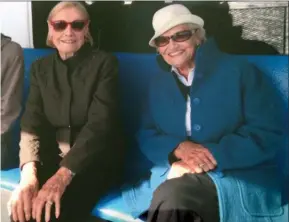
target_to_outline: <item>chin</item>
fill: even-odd
[[[167,63],[171,64],[173,66],[178,66],[184,64],[186,60],[186,58],[182,57],[177,57],[173,58],[167,58]]]
[[[171,63],[172,65],[173,66],[179,68],[183,66],[185,64],[184,61],[175,61]]]
[[[78,50],[77,47],[62,47],[61,51],[64,53],[73,53],[77,51]]]
[[[172,62],[171,60],[171,64],[173,64],[173,66],[177,67],[188,66],[186,65],[190,64],[191,60],[191,58],[186,57],[184,58],[183,56],[182,58],[176,59],[175,58]]]
[[[74,44],[68,45],[69,44],[64,44],[59,47],[64,51],[69,52],[77,51],[80,47],[78,44]]]

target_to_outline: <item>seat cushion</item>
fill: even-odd
[[[5,189],[11,191],[12,191],[17,187],[18,183],[20,180],[20,172],[19,168],[15,168],[13,169],[5,170],[1,170],[1,174],[0,179],[1,177],[0,184],[0,188]]]
[[[115,191],[103,197],[99,202],[94,208],[92,212],[92,215],[103,219],[115,222],[141,222],[143,221],[139,219],[135,219],[129,215],[129,211],[126,207],[126,206],[123,202],[122,198],[121,193],[120,191]],[[19,181],[20,181],[20,172],[19,168],[13,168],[15,169],[6,170],[2,170],[1,172],[1,176],[0,185],[1,189],[4,189],[12,192],[17,186]]]
[[[128,213],[130,212],[126,204],[125,205],[122,199],[121,192],[122,191],[114,191],[100,200],[100,201],[95,207],[92,212],[92,215],[96,216],[109,221],[118,222],[141,222],[144,220],[139,219],[135,219]]]

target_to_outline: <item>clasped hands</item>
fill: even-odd
[[[194,143],[190,141],[185,141],[181,143],[180,143],[176,149],[175,148],[174,155],[180,160],[172,164],[171,168],[168,175],[167,179],[173,179],[171,178],[181,177],[183,174],[188,173],[194,173],[192,174],[198,173],[202,173],[207,172],[216,168],[217,164],[217,162],[213,156],[208,149],[203,146],[199,144]]]
[[[57,219],[60,215],[61,202],[61,198],[72,178],[69,174],[68,169],[64,168],[60,168],[51,178],[49,178],[39,191],[39,184],[38,180],[36,176],[36,170],[29,166],[23,166],[27,168],[25,170],[23,167],[22,174],[22,178],[20,183],[18,187],[14,190],[10,199],[8,203],[8,210],[12,220],[15,222],[18,221],[23,222],[28,221],[33,218],[38,222],[40,222],[42,217],[42,212],[45,212],[45,220],[46,222],[50,221],[51,217],[51,213],[52,205],[55,204],[55,216]]]

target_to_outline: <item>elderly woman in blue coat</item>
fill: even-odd
[[[203,19],[193,14],[185,7],[179,4],[172,4],[159,10],[154,14],[153,21],[154,35],[149,42],[150,46],[154,47],[166,63],[171,67],[169,72],[161,72],[152,79],[149,87],[146,108],[143,113],[143,118],[138,138],[140,148],[142,152],[153,164],[150,180],[139,182],[134,188],[124,192],[123,196],[132,213],[136,217],[147,211],[147,221],[161,222],[166,221],[241,222],[288,221],[288,213],[287,208],[281,204],[281,187],[275,160],[276,151],[284,145],[284,134],[282,128],[282,118],[279,99],[262,74],[254,67],[245,61],[219,51],[213,39],[206,39]]]

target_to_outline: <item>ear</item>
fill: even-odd
[[[53,28],[49,21],[47,21],[48,27],[48,32],[50,35],[53,31]]]
[[[201,41],[199,38],[200,37],[195,37],[194,41],[193,42],[194,45],[196,49],[200,46],[202,42]]]

